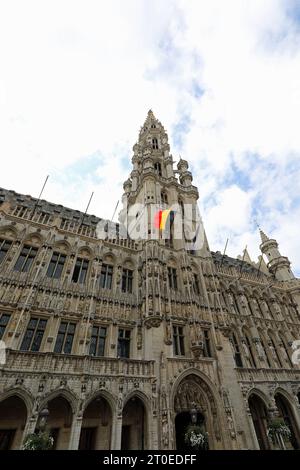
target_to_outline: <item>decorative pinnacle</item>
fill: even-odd
[[[260,229],[259,230],[262,242],[263,243],[269,240],[268,236]]]

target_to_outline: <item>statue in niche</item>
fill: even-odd
[[[188,280],[188,276],[185,268],[182,272],[183,283],[186,284],[187,284]]]
[[[143,341],[142,332],[142,328],[140,327],[138,327],[137,336],[137,348],[138,350],[142,349],[142,339]]]
[[[64,298],[61,296],[58,301],[57,305],[57,309],[59,310],[63,310],[64,302]]]
[[[56,294],[54,294],[51,299],[50,304],[50,308],[54,309],[56,306],[56,302],[57,298]]]
[[[27,297],[28,295],[26,291],[24,291],[21,296],[20,298],[20,302],[23,303],[25,303],[27,301]]]
[[[161,390],[161,408],[162,410],[166,410],[167,408],[167,396],[166,389],[165,385],[162,385]]]
[[[165,338],[165,342],[167,345],[171,345],[172,343],[172,329],[170,321],[167,321],[166,323]]]
[[[167,413],[164,413],[162,419],[162,443],[164,447],[168,447],[169,441],[169,427]]]
[[[247,307],[247,300],[244,294],[240,295],[240,301],[241,305],[245,310]]]
[[[191,325],[190,323],[190,336],[191,344],[192,346],[197,345],[197,339],[198,341],[196,330],[196,325],[192,323]]]
[[[121,281],[121,269],[118,269],[117,273],[116,274],[116,284],[119,285]]]
[[[262,359],[264,360],[265,358],[265,356],[263,348],[261,342],[259,338],[257,338],[256,343],[255,341],[257,352],[258,352],[258,356]]]
[[[130,319],[131,315],[131,311],[130,307],[127,306],[125,310],[125,319]]]
[[[246,340],[242,340],[242,343],[244,351],[245,357],[249,358],[249,352],[248,347],[246,343]]]
[[[151,312],[153,312],[153,300],[152,296],[149,296],[148,301],[149,314]]]
[[[227,293],[228,301],[229,305],[233,308],[234,308],[234,302],[232,294],[229,292]]]
[[[277,302],[274,302],[273,305],[273,309],[275,313],[276,314],[278,314],[278,316],[281,312],[280,308]]]

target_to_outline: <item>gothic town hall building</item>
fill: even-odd
[[[47,428],[54,437],[54,449],[185,449],[185,430],[192,418],[207,431],[209,449],[270,449],[273,445],[267,433],[270,422],[281,417],[290,429],[291,438],[284,444],[287,449],[300,449],[300,366],[293,359],[293,346],[300,337],[300,282],[292,273],[289,259],[280,253],[277,241],[260,231],[261,261],[252,262],[246,250],[243,258],[235,259],[210,250],[206,237],[201,247],[195,250],[186,249],[181,239],[136,239],[119,237],[98,239],[96,228],[100,218],[6,189],[0,189],[0,338],[5,346],[0,365],[0,449],[20,449],[26,436],[38,429],[41,413],[47,411]],[[173,204],[197,204],[198,195],[187,161],[180,159],[175,170],[165,129],[150,110],[133,150],[131,175],[125,183],[122,199],[127,205],[155,203],[167,208]]]

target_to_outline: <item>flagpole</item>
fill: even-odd
[[[239,278],[241,277],[243,265],[244,263],[244,259],[247,248],[247,244],[244,250],[242,261],[240,269],[240,274]]]
[[[258,278],[260,274],[260,269],[263,257],[261,254],[258,270],[257,277]]]
[[[42,194],[44,190],[44,189],[49,177],[49,175],[47,175],[47,176],[44,183],[37,200],[34,206],[33,211],[31,217],[32,218],[35,212],[37,206],[40,200]]]
[[[223,262],[224,258],[228,243],[229,239],[227,238],[224,250],[221,261],[220,267],[222,267]]]
[[[84,214],[81,222],[79,228],[80,229],[82,225],[88,210],[91,200],[93,196],[94,192],[92,192]]]

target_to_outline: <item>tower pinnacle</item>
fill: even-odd
[[[268,263],[267,266],[269,270],[278,280],[282,281],[286,281],[295,278],[290,268],[290,262],[288,258],[284,256],[282,256],[278,248],[278,242],[274,239],[270,239],[260,228],[260,234],[262,242],[260,245],[260,249],[263,254],[265,254],[268,259]]]
[[[264,230],[259,229],[260,234],[262,243],[263,243],[269,240],[268,236],[262,231]]]

